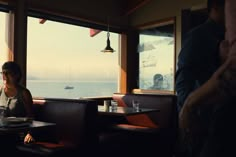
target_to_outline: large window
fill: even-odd
[[[168,23],[168,24],[144,29],[140,30],[139,41],[139,88],[144,90],[165,91],[169,91],[174,92],[174,82],[175,60],[175,50],[174,23]]]
[[[107,32],[103,31],[92,37],[90,35],[90,28],[89,28],[58,22],[48,20],[42,24],[40,23],[40,19],[33,17],[28,17],[27,48],[27,89],[28,87],[34,97],[74,98],[88,97],[101,96],[111,96],[114,92],[118,92],[118,74],[119,68],[118,64],[119,50],[119,34],[110,32],[110,37],[111,47],[117,51],[114,53],[104,53],[100,51],[106,47]]]
[[[9,13],[4,12],[0,11],[0,66],[6,61],[8,60],[9,45],[8,41],[9,39],[8,34],[9,36],[8,31],[8,19]]]

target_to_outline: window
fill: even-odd
[[[0,65],[1,65],[6,61],[7,61],[9,57],[9,53],[11,52],[9,46],[10,48],[10,41],[9,43],[10,38],[9,35],[11,34],[8,34],[9,30],[8,24],[9,20],[9,14],[8,12],[4,12],[0,10],[0,36],[1,34],[0,39]]]
[[[13,35],[12,32],[14,31],[8,30],[12,28],[8,27],[11,25],[11,19],[10,21],[11,15],[9,12],[13,9],[8,6],[0,4],[0,69],[4,62],[5,62],[9,60],[13,57],[11,49],[13,45],[12,44]],[[2,84],[2,79],[0,79],[0,83]]]
[[[139,46],[138,50],[139,54],[139,89],[144,90],[164,91],[168,91],[173,92],[174,90],[174,83],[175,61],[175,49],[174,22],[168,22],[168,23],[160,26],[156,26],[149,28],[141,29],[139,35]]]
[[[34,97],[72,98],[103,96],[110,96],[115,92],[119,92],[118,84],[119,86],[118,77],[119,65],[118,61],[119,53],[119,34],[110,32],[110,37],[111,47],[117,51],[111,54],[102,53],[101,50],[105,48],[107,37],[107,32],[103,31],[92,37],[90,35],[90,28],[70,24],[48,20],[41,23],[39,18],[32,17],[28,17],[27,48],[27,87],[31,92]]]

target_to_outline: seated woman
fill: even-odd
[[[12,61],[7,61],[9,62],[5,62],[2,66],[2,73],[1,71],[2,76],[3,84],[0,88],[0,106],[4,107],[5,111],[4,116],[11,117],[33,117],[32,106],[32,96],[29,90],[20,84],[21,76],[22,78],[22,73],[19,65],[16,63]],[[28,133],[24,138],[24,142],[27,143],[31,142],[34,140],[32,136]]]

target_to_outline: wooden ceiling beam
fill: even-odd
[[[138,9],[146,4],[152,0],[142,0],[136,1],[138,0],[134,1],[129,1],[129,2],[127,6],[127,8],[124,15],[127,15],[125,16],[129,15]]]

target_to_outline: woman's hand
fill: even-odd
[[[35,141],[31,134],[29,133],[28,132],[24,139],[24,143],[27,143],[25,144],[30,143],[36,142]]]

